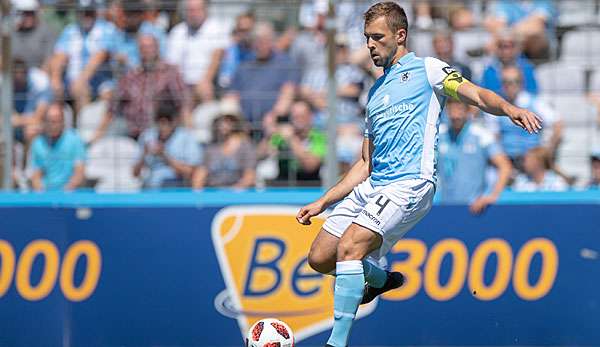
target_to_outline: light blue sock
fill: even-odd
[[[364,260],[362,262],[364,270],[365,281],[372,287],[379,288],[383,287],[387,280],[387,272],[376,265],[375,265],[368,261]]]
[[[336,263],[336,277],[334,295],[334,325],[329,339],[327,344],[336,347],[346,347],[348,343],[348,339],[352,324],[360,303],[362,299],[365,279],[364,280],[363,263],[359,260],[352,260],[350,261],[341,261]]]

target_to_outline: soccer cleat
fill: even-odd
[[[365,283],[365,287],[362,302],[361,300],[361,305],[366,304],[370,302],[380,295],[390,290],[395,289],[401,286],[404,282],[404,276],[399,272],[387,272],[387,279],[383,287],[380,288],[372,287]]]

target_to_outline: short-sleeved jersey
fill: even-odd
[[[458,135],[454,136],[446,123],[440,126],[439,164],[439,172],[440,184],[438,190],[442,203],[470,203],[485,192],[486,186],[486,169],[489,160],[495,156],[503,153],[502,149],[492,133],[480,125],[467,122]]]
[[[456,97],[456,89],[463,81],[462,76],[447,64],[435,58],[420,58],[409,52],[392,66],[385,69],[384,74],[378,79],[370,90],[367,107],[365,136],[370,138],[373,144],[371,181],[373,185],[385,185],[399,180],[416,179],[424,179],[436,183],[436,161],[435,154],[437,150],[439,116],[447,96]]]

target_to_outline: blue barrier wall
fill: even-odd
[[[302,346],[324,345],[332,301],[331,278],[314,275],[305,264],[306,251],[319,225],[306,229],[294,223],[293,214],[298,205],[319,194],[309,191],[292,195],[250,196],[240,193],[220,193],[216,202],[188,193],[88,197],[86,194],[21,196],[11,204],[9,195],[0,198],[0,346],[242,346],[242,331],[257,318],[272,315],[292,323]],[[600,271],[598,223],[600,208],[595,194],[578,201],[574,198],[560,203],[540,204],[508,199],[479,216],[471,216],[465,206],[438,206],[386,257],[391,267],[406,272],[408,280],[404,288],[362,309],[351,338],[352,346],[428,345],[600,345]],[[244,202],[242,207],[231,206],[227,199]],[[290,206],[275,205],[276,200]]]

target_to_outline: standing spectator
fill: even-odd
[[[213,143],[206,148],[203,164],[196,170],[192,184],[194,189],[200,189],[204,187],[232,187],[238,189],[242,189],[251,187],[255,184],[256,170],[256,152],[254,146],[247,137],[242,119],[237,114],[226,113],[215,119],[213,123]]]
[[[144,168],[149,169],[144,180],[144,186],[148,188],[173,187],[188,185],[194,169],[202,160],[200,147],[190,131],[178,125],[177,108],[170,100],[164,100],[158,107],[155,120],[157,126],[144,131],[140,137],[139,142],[141,148],[142,156],[134,168],[134,176],[140,177]]]
[[[229,35],[233,24],[226,21],[214,19],[208,16],[205,0],[183,0],[183,5],[185,16],[185,21],[173,27],[168,38],[166,61],[172,64],[178,66],[184,77],[184,81],[191,90],[204,101],[213,97],[205,93],[203,82],[207,73],[215,77],[218,68],[218,64],[210,64],[219,60],[213,58],[213,54],[223,55],[223,51],[230,43]]]
[[[325,22],[327,17],[328,4],[321,1],[316,1],[314,9],[316,16],[311,26],[300,32],[293,42],[289,52],[291,57],[301,71],[301,85],[311,85],[311,80],[315,79],[322,80],[322,76],[327,76],[327,58]]]
[[[157,103],[161,103],[166,99],[173,100],[181,114],[184,125],[191,124],[191,98],[185,86],[177,67],[165,63],[159,58],[158,43],[153,35],[142,34],[138,40],[141,62],[141,66],[130,71],[120,79],[116,88],[111,105],[94,139],[102,137],[113,116],[122,116],[126,120],[128,136],[137,139],[140,134],[151,125]]]
[[[27,150],[31,141],[37,134],[42,124],[43,118],[51,101],[52,97],[49,81],[47,76],[42,70],[35,68],[28,68],[25,62],[19,58],[15,58],[13,64],[13,69],[14,113],[12,117],[12,123],[15,133],[15,139],[20,142],[25,144],[25,150]]]
[[[472,73],[469,66],[465,64],[455,60],[454,53],[454,45],[452,36],[450,32],[446,31],[437,31],[434,35],[432,40],[435,53],[435,57],[447,63],[452,67],[459,71],[463,77],[464,77],[468,80],[471,80]]]
[[[519,69],[523,77],[524,89],[534,95],[538,93],[538,88],[533,65],[527,58],[521,55],[520,50],[515,39],[514,35],[508,32],[502,32],[496,40],[496,55],[484,69],[482,80],[482,87],[487,88],[503,96],[501,80],[501,73],[503,68],[514,65]]]
[[[591,170],[591,179],[588,185],[588,189],[600,189],[600,151],[595,151],[597,152],[593,152],[590,158]]]
[[[501,73],[502,79],[502,87],[503,93],[508,101],[516,106],[530,110],[543,119],[544,123],[544,128],[540,134],[530,134],[520,129],[511,129],[515,128],[507,117],[487,117],[488,125],[499,137],[504,149],[517,168],[521,170],[521,162],[523,157],[527,151],[535,147],[544,146],[548,151],[551,158],[554,158],[562,138],[562,122],[555,110],[535,96],[523,89],[523,77],[519,69],[514,66],[508,66],[503,69]],[[546,135],[550,132],[550,136]]]
[[[140,56],[137,39],[142,34],[153,35],[159,44],[161,56],[166,52],[166,35],[163,31],[151,23],[144,20],[145,4],[138,0],[123,0],[113,2],[112,10],[117,13],[121,12],[123,19],[121,26],[117,25],[119,32],[119,39],[116,45],[116,59],[120,66],[124,66],[126,70],[140,66]]]
[[[39,10],[39,4],[37,0],[20,0],[18,1],[13,1],[16,12],[15,29],[12,33],[12,58],[19,57],[24,60],[28,67],[38,67],[48,72],[49,66],[49,62],[57,34],[52,30],[48,26],[40,15]]]
[[[549,55],[550,38],[554,32],[555,19],[558,14],[551,0],[536,0],[534,1],[496,1],[492,4],[490,14],[485,23],[487,29],[493,33],[509,29],[524,42],[524,51],[530,59],[546,59]]]
[[[62,32],[56,44],[51,64],[51,83],[55,98],[62,98],[66,93],[74,99],[77,112],[97,95],[103,84],[111,82],[112,76],[109,59],[114,50],[117,37],[117,31],[113,24],[97,17],[95,1],[80,0],[77,9],[77,22],[69,25]]]
[[[255,56],[252,44],[251,36],[255,23],[254,15],[250,13],[245,13],[237,17],[235,27],[233,33],[233,44],[227,47],[221,60],[220,59],[217,83],[220,89],[224,89],[228,88],[240,64],[254,60]],[[212,88],[213,76],[207,76],[207,87]]]
[[[65,128],[65,121],[62,103],[54,103],[49,106],[44,118],[44,132],[35,138],[31,147],[31,164],[33,172],[31,180],[33,189],[37,191],[44,190],[62,190],[71,191],[81,186],[84,181],[85,148],[83,142],[74,130]]]
[[[468,106],[453,99],[448,99],[446,105],[446,113],[449,119],[449,124],[443,124],[440,128],[440,156],[438,169],[440,180],[439,194],[442,202],[450,204],[470,204],[470,210],[474,213],[480,213],[489,205],[495,203],[507,184],[511,171],[511,165],[509,160],[503,152],[501,147],[494,138],[493,134],[477,124],[471,122]],[[491,192],[486,192],[486,168],[489,161],[495,166],[498,174]]]
[[[527,192],[548,191],[564,191],[568,189],[568,184],[562,177],[550,170],[551,168],[550,158],[546,149],[541,147],[537,147],[529,150],[524,156],[523,165],[524,173],[517,176],[513,185],[515,191]]]
[[[289,123],[285,122],[280,117],[280,123],[267,130],[271,136],[262,141],[259,148],[259,157],[266,157],[274,152],[278,155],[279,167],[279,174],[274,185],[288,184],[308,186],[320,184],[320,169],[326,153],[327,141],[325,133],[315,128],[313,111],[308,102],[300,100],[295,102],[291,107]]]
[[[230,88],[225,96],[226,100],[240,103],[244,114],[254,130],[259,132],[264,118],[273,123],[277,117],[287,114],[294,97],[296,80],[296,69],[285,54],[278,52],[274,50],[275,36],[272,26],[268,23],[257,23],[253,37],[253,42],[255,53],[255,59],[240,65],[235,74]]]

